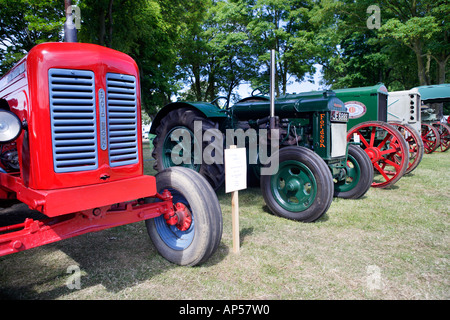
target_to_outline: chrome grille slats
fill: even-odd
[[[97,139],[97,127],[95,93],[95,81],[94,72],[85,70],[55,69],[49,69],[49,83],[51,126],[54,170],[59,173],[92,170],[98,168]]]

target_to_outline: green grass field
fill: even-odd
[[[450,298],[449,237],[450,190],[448,186],[450,179],[450,152],[424,155],[418,169],[405,176],[390,189],[372,189],[360,200],[335,199],[327,213],[318,222],[308,224],[287,220],[268,214],[258,187],[239,192],[241,249],[239,254],[232,254],[231,219],[231,196],[220,189],[218,195],[224,216],[224,232],[218,251],[202,266],[190,268],[173,265],[158,255],[148,237],[144,223],[137,223],[86,235],[0,258],[0,297],[22,299],[285,299],[437,299],[446,300]],[[69,289],[66,284],[72,278],[67,269],[74,266],[81,271],[80,289]],[[152,173],[151,161],[145,161],[146,173]],[[16,205],[16,211],[25,209],[23,205]],[[148,160],[148,143],[145,156]]]

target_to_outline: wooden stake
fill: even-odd
[[[239,227],[239,208],[238,191],[233,191],[232,194],[232,227],[233,249],[233,253],[239,253],[240,246]]]
[[[240,246],[239,227],[239,208],[238,191],[233,191],[232,194],[232,229],[233,249],[233,253],[239,253]],[[237,147],[236,145],[232,145],[231,144],[230,149],[236,149]]]

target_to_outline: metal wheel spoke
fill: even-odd
[[[369,146],[369,144],[362,134],[358,131],[357,133],[360,137],[361,142],[368,148]]]
[[[377,148],[380,149],[381,149],[392,136],[392,135],[389,131],[385,138],[381,141]]]
[[[401,166],[397,163],[388,159],[383,159],[385,160],[381,160],[383,161],[388,165],[392,166],[394,167],[396,172],[398,172],[401,168]]]
[[[398,149],[396,148],[391,148],[380,152],[381,155],[392,154],[394,154],[398,152]]]
[[[375,136],[376,131],[376,127],[372,127],[370,137],[370,146],[374,146]]]
[[[379,163],[373,163],[373,164],[375,168],[385,179],[387,182],[390,179],[384,171],[378,164]]]

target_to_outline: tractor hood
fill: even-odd
[[[310,112],[322,112],[334,110],[347,112],[344,104],[340,99],[336,98],[335,93],[331,91],[324,91],[320,92],[315,92],[299,94],[291,94],[280,97],[275,100],[275,115],[284,118],[289,118],[296,117],[299,113]],[[237,103],[232,107],[234,116],[241,120],[255,119],[265,117],[269,115],[270,105],[270,100],[265,97],[256,97],[252,98],[246,98]]]

